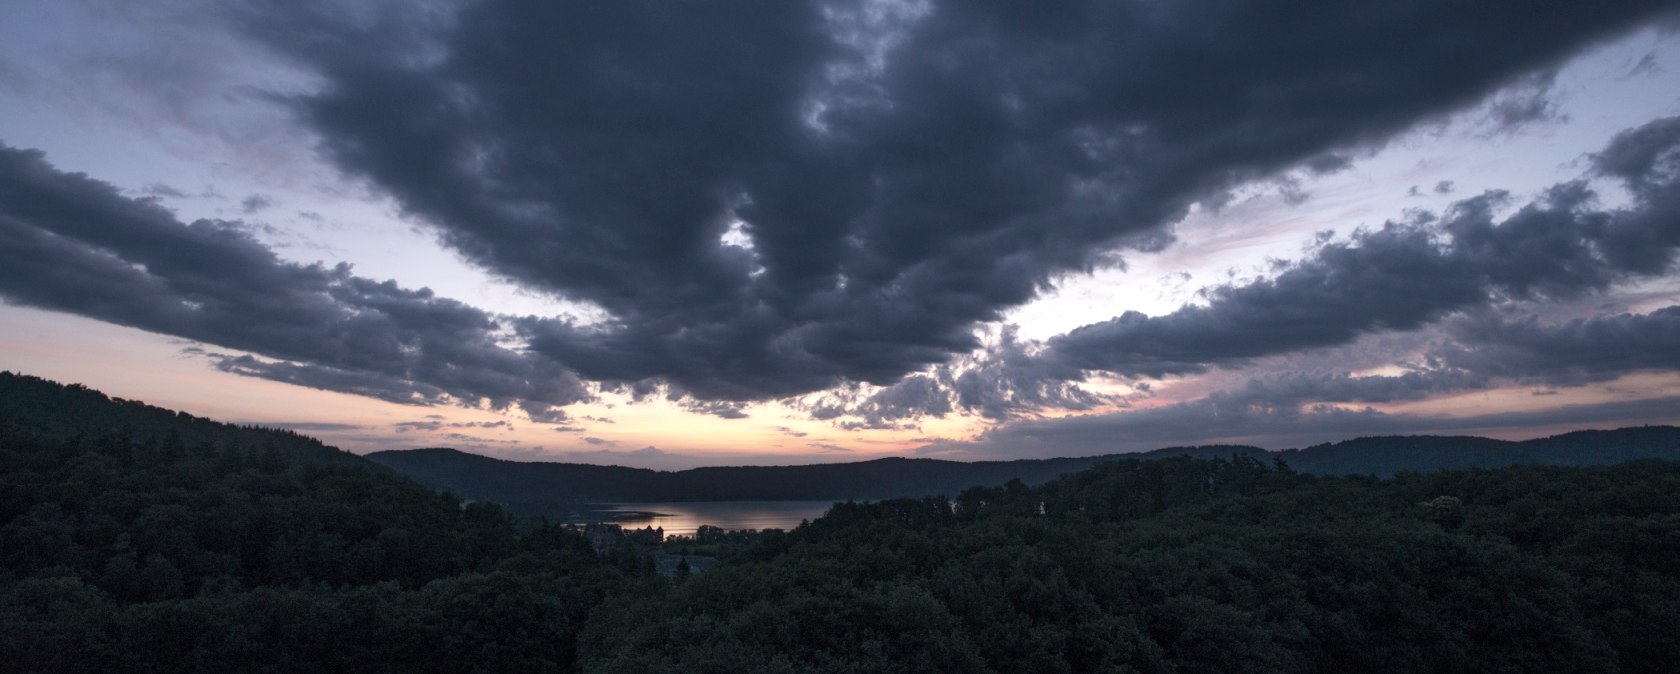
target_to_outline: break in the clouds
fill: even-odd
[[[1073,3],[1050,6],[997,3],[572,3],[476,2],[455,13],[389,8],[350,12],[329,2],[266,6],[243,15],[251,32],[325,78],[323,90],[292,101],[334,162],[386,190],[452,247],[496,274],[603,308],[611,318],[592,324],[532,317],[517,326],[535,351],[593,380],[626,383],[655,377],[701,399],[745,400],[800,394],[848,382],[887,383],[976,348],[975,326],[1035,297],[1055,276],[1112,261],[1115,250],[1158,248],[1190,203],[1293,166],[1336,168],[1402,130],[1467,106],[1518,81],[1541,81],[1566,55],[1648,18],[1664,3],[1453,3]],[[1535,115],[1507,110],[1502,125]]]
[[[1452,332],[1458,338],[1437,348],[1430,356],[1440,367],[1482,375],[1550,385],[1571,385],[1610,380],[1627,373],[1645,370],[1680,372],[1680,306],[1671,306],[1645,314],[1616,314],[1547,325],[1532,315],[1515,320],[1501,320],[1483,317],[1468,318],[1454,324]]]

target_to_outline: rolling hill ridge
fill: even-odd
[[[498,502],[518,513],[554,516],[581,503],[611,501],[829,500],[872,500],[941,494],[954,495],[973,485],[994,486],[1016,478],[1032,486],[1106,462],[1124,459],[1155,459],[1184,456],[1206,459],[1247,455],[1266,462],[1281,461],[1295,471],[1319,475],[1373,475],[1384,477],[1399,473],[1530,465],[1603,465],[1641,459],[1680,459],[1680,427],[1648,426],[1604,431],[1580,431],[1525,441],[1509,441],[1469,436],[1403,436],[1363,438],[1275,452],[1252,446],[1222,445],[1165,448],[1144,453],[1027,460],[970,462],[896,457],[859,462],[792,466],[707,467],[676,471],[568,463],[507,461],[447,448],[382,451],[365,456],[423,484],[447,490],[465,497]]]

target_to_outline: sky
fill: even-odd
[[[1375,434],[1471,434],[1517,439],[1581,429],[1680,423],[1680,2],[1114,2],[1021,3],[894,0],[736,2],[16,0],[0,6],[0,367],[221,420],[294,429],[355,452],[445,446],[506,458],[656,467],[833,462],[900,456],[985,460],[1090,455],[1222,442],[1281,449]]]

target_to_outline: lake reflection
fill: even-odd
[[[825,501],[730,501],[708,502],[649,502],[592,504],[591,519],[618,523],[626,528],[663,527],[666,535],[693,536],[700,525],[712,525],[728,530],[777,528],[790,530],[798,526],[802,520],[813,520],[825,514],[833,502]]]

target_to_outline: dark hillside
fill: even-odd
[[[1359,474],[1387,476],[1402,472],[1424,472],[1478,468],[1496,468],[1519,465],[1549,465],[1572,466],[1607,465],[1642,459],[1680,460],[1680,428],[1669,426],[1645,426],[1610,430],[1588,430],[1523,441],[1508,441],[1468,436],[1399,436],[1363,438],[1272,453],[1298,471],[1328,475],[1348,475]]]
[[[350,453],[325,445],[316,439],[286,430],[228,424],[110,396],[78,384],[65,385],[36,377],[0,371],[0,424],[25,429],[33,437],[62,440],[119,435],[133,439],[175,443],[189,447],[203,445],[214,447],[241,446],[269,450],[293,459],[322,463],[366,465],[364,460]]]
[[[0,649],[9,672],[134,671],[929,672],[1670,671],[1680,650],[1680,463],[1650,460],[1587,467],[1531,466],[1399,473],[1393,478],[1312,476],[1242,447],[1172,449],[1130,457],[1103,457],[1095,466],[1035,485],[1016,479],[939,496],[836,504],[825,516],[796,529],[708,541],[719,564],[666,580],[627,538],[597,551],[576,532],[541,524],[522,531],[495,504],[469,504],[297,435],[223,425],[29,378],[12,377],[0,434]],[[1419,445],[1427,461],[1599,461],[1673,451],[1674,428],[1574,433],[1529,443],[1478,442],[1475,438],[1376,438],[1300,450],[1293,457],[1383,458]],[[1005,471],[1063,470],[1071,461],[979,463],[897,459],[827,467],[722,468],[676,473],[595,467],[594,478],[639,488],[701,489],[744,474],[758,481],[879,478],[888,490]],[[507,463],[434,449],[414,454],[432,471],[479,465],[486,480]]]
[[[1018,482],[941,497],[840,505],[758,559],[718,569],[679,585],[659,605],[611,603],[591,617],[580,656],[591,671],[1350,672],[1663,672],[1680,656],[1680,464],[1650,461],[1591,467],[1531,467],[1410,474],[1390,479],[1313,477],[1241,456],[1234,460],[1115,460],[1036,488]]]
[[[580,535],[546,527],[521,532],[498,506],[466,504],[362,459],[294,433],[222,424],[35,378],[0,374],[0,646],[8,671],[501,671],[571,669],[574,635],[595,603],[648,574],[637,556],[598,558]]]

